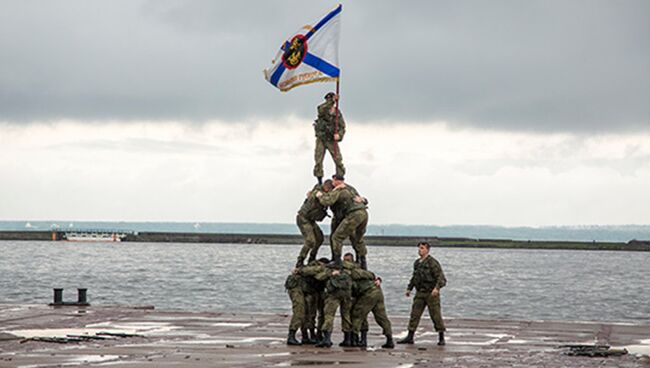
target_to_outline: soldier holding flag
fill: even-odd
[[[337,106],[338,99],[338,95],[333,92],[329,92],[325,97],[325,102],[318,106],[318,117],[315,121],[314,126],[316,140],[314,157],[315,161],[315,165],[313,171],[314,176],[317,178],[319,184],[322,184],[323,170],[323,161],[326,149],[329,152],[336,166],[336,175],[345,176],[345,168],[343,164],[341,151],[338,144],[343,138],[345,134],[345,122],[341,113]]]

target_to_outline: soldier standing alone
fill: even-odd
[[[342,156],[338,142],[342,141],[345,134],[345,122],[340,111],[336,106],[336,102],[338,99],[338,95],[330,91],[325,97],[325,102],[318,106],[318,117],[315,121],[314,126],[316,139],[314,156],[315,162],[313,173],[320,185],[322,183],[323,171],[323,161],[326,149],[330,153],[336,166],[336,175],[345,176],[345,168],[343,164]]]
[[[446,285],[446,279],[439,262],[429,255],[430,248],[430,244],[426,242],[419,242],[418,249],[419,259],[415,261],[413,274],[406,290],[406,296],[409,297],[412,289],[416,287],[416,294],[414,297],[408,327],[408,336],[397,342],[400,344],[414,344],[414,335],[425,307],[428,307],[430,316],[434,324],[434,329],[439,333],[439,338],[438,345],[445,345],[444,331],[446,330],[444,324],[441,314],[440,299],[440,289]]]

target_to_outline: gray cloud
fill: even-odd
[[[507,130],[594,132],[650,130],[650,3],[644,0],[634,1],[444,1],[377,2],[356,0],[344,3],[341,55],[342,67],[342,106],[348,120],[400,122],[446,120],[454,125]],[[0,122],[23,122],[66,118],[85,120],[250,120],[295,114],[307,120],[313,119],[315,106],[332,84],[306,86],[285,94],[278,92],[262,79],[262,69],[267,67],[281,41],[301,25],[316,18],[330,7],[324,3],[293,1],[246,1],[230,2],[166,0],[93,2],[83,1],[46,2],[28,1],[3,1],[0,16]]]

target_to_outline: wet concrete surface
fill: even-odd
[[[650,367],[650,325],[576,322],[528,321],[462,319],[447,319],[447,346],[436,346],[437,335],[431,331],[431,322],[423,317],[414,345],[397,345],[395,349],[381,349],[384,339],[371,317],[368,349],[333,347],[329,349],[316,348],[310,345],[290,347],[285,344],[289,316],[285,314],[215,313],[174,312],[122,306],[52,307],[37,305],[0,305],[0,367],[70,367],[74,366],[163,367],[333,367],[563,367]],[[618,357],[587,357],[567,356],[558,346],[563,344],[604,344],[627,349],[631,353]],[[69,335],[94,335],[102,332],[138,335],[131,337],[111,336],[107,339],[67,343],[57,343],[29,340],[36,337],[65,337]],[[391,318],[397,338],[404,337],[408,316],[402,315]],[[333,339],[337,343],[343,338],[337,323]]]

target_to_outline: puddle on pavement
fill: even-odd
[[[106,363],[116,361],[122,357],[118,355],[74,355],[69,357],[64,357],[65,360],[56,363],[56,367],[76,366],[88,364],[99,363]],[[38,368],[49,367],[53,366],[51,362],[43,364],[37,364],[21,365],[17,368]]]
[[[162,322],[116,322],[118,323],[110,322],[102,322],[100,323],[90,324],[85,327],[94,328],[107,328],[133,331],[130,333],[135,333],[147,335],[147,334],[166,333],[181,327],[171,325],[170,323]]]
[[[220,339],[192,340],[190,341],[180,341],[176,343],[183,344],[229,344],[248,343],[265,342],[285,341],[285,338],[267,337],[251,337],[249,338],[242,338]]]
[[[248,327],[253,326],[253,323],[243,323],[225,322],[220,322],[216,323],[212,323],[208,325],[216,327],[235,327],[244,328]]]
[[[325,361],[303,360],[296,360],[292,361],[287,361],[278,363],[273,366],[277,367],[281,367],[302,366],[311,366],[330,365],[334,365],[357,364],[362,364],[362,362],[352,361]]]
[[[634,355],[641,356],[641,355],[650,356],[650,339],[643,339],[645,340],[640,340],[638,344],[633,344],[619,347],[624,348],[628,350],[629,353]]]
[[[73,328],[65,329],[60,328],[56,329],[32,329],[18,330],[4,331],[6,332],[22,338],[47,337],[67,337],[67,335],[94,335],[100,332],[121,333],[132,333],[134,332],[124,330],[100,328]]]

